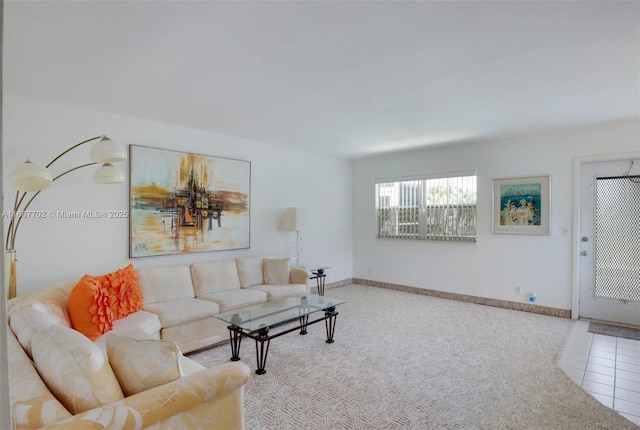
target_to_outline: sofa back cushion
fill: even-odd
[[[176,265],[172,266],[166,266],[142,268],[137,268],[136,270],[145,304],[162,302],[195,297],[194,292],[189,265]]]
[[[32,341],[33,360],[40,375],[56,398],[74,415],[96,407],[108,404],[124,398],[121,388],[107,360],[98,347],[83,335],[73,329],[57,325],[53,325],[37,334]]]
[[[269,259],[265,258],[263,262],[263,268],[264,284],[269,285],[285,285],[290,283],[290,258],[276,259]]]
[[[69,292],[74,284],[69,282],[20,296],[9,302],[10,308],[8,316],[10,326],[20,344],[26,353],[31,357],[31,341],[36,334],[54,324],[70,327],[71,323],[67,310],[67,303]]]
[[[181,378],[183,374],[181,363],[182,354],[178,346],[173,342],[158,340],[137,340],[133,338],[107,334],[106,339],[106,347],[109,362],[120,384],[125,396],[129,396],[170,382]]]
[[[196,297],[217,292],[234,289],[240,289],[240,281],[238,276],[238,272],[235,260],[224,260],[201,263],[196,263],[191,265],[191,274]]]
[[[259,257],[254,257],[250,258],[238,258],[236,262],[240,284],[242,288],[244,288],[256,285],[261,285],[264,283],[263,272],[263,258]]]

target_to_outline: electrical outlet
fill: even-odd
[[[515,289],[515,294],[521,294],[521,290],[520,286],[516,285],[514,289]]]

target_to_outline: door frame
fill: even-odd
[[[577,157],[574,158],[573,175],[573,223],[572,246],[573,261],[572,276],[572,303],[571,318],[577,320],[579,316],[579,300],[580,286],[579,263],[580,244],[579,240],[581,229],[581,191],[582,165],[588,163],[614,161],[622,161],[628,159],[635,159],[640,158],[640,151],[633,152],[605,154]]]

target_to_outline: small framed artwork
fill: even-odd
[[[492,233],[546,235],[550,234],[550,175],[539,176],[493,179]]]

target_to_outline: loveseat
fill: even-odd
[[[15,429],[127,429],[150,428],[229,429],[244,428],[243,387],[249,379],[249,367],[240,362],[224,363],[207,369],[181,354],[221,342],[229,339],[227,326],[213,315],[289,295],[301,296],[308,293],[308,273],[302,269],[290,268],[286,259],[245,258],[176,266],[139,268],[135,272],[143,302],[141,308],[112,322],[107,331],[92,339],[76,330],[72,316],[78,312],[69,309],[70,298],[82,283],[101,278],[84,277],[81,281],[61,284],[16,297],[8,302],[8,344],[12,410]],[[93,314],[93,320],[102,322],[95,326],[104,328],[104,320]]]

